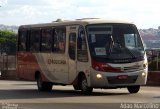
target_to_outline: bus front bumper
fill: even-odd
[[[115,88],[124,87],[138,85],[145,85],[147,80],[148,70],[146,69],[142,70],[132,72],[118,73],[102,72],[98,72],[96,71],[91,73],[91,74],[90,81],[91,79],[89,86],[95,88],[113,88],[111,87]]]

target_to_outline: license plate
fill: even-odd
[[[120,75],[116,77],[120,80],[127,80],[128,79],[128,75]]]

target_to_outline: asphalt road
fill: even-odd
[[[50,92],[41,92],[37,91],[37,87],[35,82],[19,81],[8,81],[0,80],[0,109],[53,109],[118,109],[137,109],[141,108],[148,109],[160,109],[160,87],[142,86],[140,92],[136,94],[129,94],[127,90],[128,89],[122,88],[124,89],[94,89],[93,94],[89,96],[86,96],[82,95],[80,91],[74,91],[72,86],[53,86],[53,90]]]

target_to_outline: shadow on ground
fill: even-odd
[[[48,92],[39,92],[38,90],[34,89],[9,89],[5,90],[7,89],[3,90],[1,88],[0,93],[0,100],[11,99],[24,99],[39,98],[57,98],[72,97],[77,97],[81,96],[84,97],[82,96],[86,97],[87,96],[82,94],[81,91],[67,90],[59,90],[53,89],[52,91]],[[120,95],[118,96],[130,94],[128,93],[121,93],[105,92],[93,92],[92,95],[87,95],[88,96],[115,96]]]

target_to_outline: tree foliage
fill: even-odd
[[[0,51],[1,53],[4,52],[8,53],[15,52],[16,48],[16,33],[11,31],[5,30],[0,30]]]
[[[16,33],[11,31],[5,30],[0,30],[0,43],[11,42],[15,43],[16,41]]]

